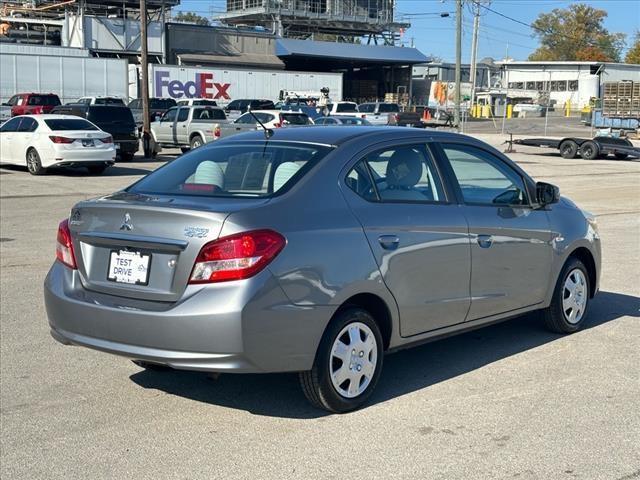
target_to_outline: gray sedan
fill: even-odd
[[[224,372],[298,372],[304,393],[313,405],[335,413],[359,408],[372,394],[381,372],[385,353],[539,310],[552,331],[572,334],[585,323],[588,305],[598,290],[600,271],[600,242],[595,219],[560,194],[556,186],[534,180],[496,149],[472,138],[455,134],[404,128],[346,126],[276,130],[269,139],[261,132],[251,132],[209,144],[183,156],[117,193],[78,203],[60,225],[57,236],[57,259],[45,279],[45,300],[52,336],[63,344],[83,346],[127,357],[144,367]]]

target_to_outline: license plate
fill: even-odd
[[[94,145],[94,140],[92,139],[83,139],[82,142],[83,147],[93,147]]]
[[[148,285],[151,255],[142,253],[135,251],[119,250],[121,251],[111,251],[109,265],[108,276],[108,280],[120,283],[140,285]]]
[[[115,147],[117,151],[118,150],[121,148],[121,147],[119,143],[116,143]]]

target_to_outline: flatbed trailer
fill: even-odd
[[[576,158],[578,155],[584,159],[591,160],[612,155],[619,160],[624,160],[628,158],[640,158],[640,148],[636,147],[626,138],[603,137],[595,137],[591,139],[573,137],[561,138],[563,139],[539,138],[514,139],[513,143],[521,145],[557,149],[563,158],[570,159]]]

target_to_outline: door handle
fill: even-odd
[[[378,240],[383,249],[390,250],[395,250],[399,245],[399,238],[395,235],[380,235]]]
[[[492,246],[493,239],[491,235],[478,235],[477,238],[477,242],[481,248],[488,248]]]

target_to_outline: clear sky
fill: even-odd
[[[413,37],[414,45],[424,53],[439,56],[445,61],[453,61],[455,57],[455,0],[397,0],[397,15],[400,20],[405,15],[413,26],[403,34],[403,43],[409,45]],[[518,60],[525,60],[538,46],[538,39],[531,37],[532,29],[485,10],[480,21],[480,33],[478,47],[478,60],[488,56],[499,60],[504,57],[508,47],[508,55]],[[627,34],[627,46],[631,43],[634,32],[640,28],[640,0],[583,0],[579,3],[585,3],[609,13],[604,26],[611,32],[621,32]],[[489,8],[519,21],[529,24],[535,20],[540,13],[548,12],[555,8],[565,8],[572,3],[578,2],[563,0],[491,0]],[[178,10],[191,11],[209,17],[224,12],[226,0],[183,0]],[[473,20],[469,7],[463,9],[463,62],[469,62]],[[450,12],[450,18],[440,18],[439,12]]]

